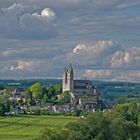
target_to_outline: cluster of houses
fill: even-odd
[[[74,106],[64,105],[58,105],[49,104],[45,105],[45,106],[41,108],[41,110],[48,109],[46,110],[51,111],[57,113],[72,113],[76,112],[76,108]]]
[[[11,114],[24,114],[26,109],[27,109],[27,106],[25,105],[26,101],[26,92],[25,88],[19,87],[17,88],[9,87],[7,88],[1,89],[0,92],[0,97],[5,96],[7,96],[8,100],[13,104],[13,110],[12,108],[11,112],[7,112],[5,113],[6,115]],[[17,105],[16,104],[16,103],[21,103]]]
[[[25,88],[20,88],[22,87],[18,88],[7,88],[0,90],[0,96],[7,95],[9,95],[9,100],[12,102],[16,102],[14,101],[21,102],[25,103],[26,101],[26,97],[25,99],[26,93],[26,92]]]

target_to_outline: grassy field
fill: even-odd
[[[20,116],[18,117],[0,117],[0,140],[31,140],[39,135],[40,131],[47,127],[47,128],[54,129],[58,129],[62,128],[67,124],[70,122],[76,121],[78,119],[77,117],[65,116]]]

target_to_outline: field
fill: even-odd
[[[40,131],[44,129],[44,128],[57,129],[63,128],[64,126],[70,122],[76,121],[78,119],[77,117],[63,116],[21,116],[17,117],[0,117],[0,140],[31,140],[39,135]]]

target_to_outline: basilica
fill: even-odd
[[[68,91],[71,96],[71,104],[73,104],[75,106],[79,104],[81,106],[91,106],[89,107],[94,108],[98,103],[100,99],[99,94],[99,93],[96,86],[89,80],[83,79],[85,80],[75,80],[74,77],[74,73],[72,65],[70,64],[69,66],[65,68],[62,80],[62,88],[63,92],[64,92]]]

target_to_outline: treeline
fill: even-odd
[[[61,94],[62,90],[62,85],[60,84],[51,85],[47,87],[44,87],[41,83],[37,82],[38,83],[34,83],[32,86],[28,87],[27,92],[28,92],[27,96],[28,94],[28,99],[32,99],[30,101],[31,105],[32,103],[33,105],[35,100],[39,102],[37,103],[53,103],[57,102],[58,98],[57,94],[58,95]]]
[[[138,103],[124,103],[122,104],[118,104],[115,108],[111,110],[107,110],[103,112],[97,112],[89,114],[85,117],[82,116],[77,122],[69,123],[63,130],[53,129],[54,130],[46,129],[40,133],[40,137],[35,140],[140,140],[140,104]]]
[[[62,84],[57,84],[51,85],[47,87],[44,87],[41,83],[37,82],[38,83],[34,83],[32,86],[28,87],[27,91],[28,99],[30,99],[30,103],[33,104],[34,104],[34,101],[36,101],[41,104],[48,103],[53,103],[55,104],[60,103],[58,104],[69,103],[70,101],[70,96],[69,92],[62,92]]]

